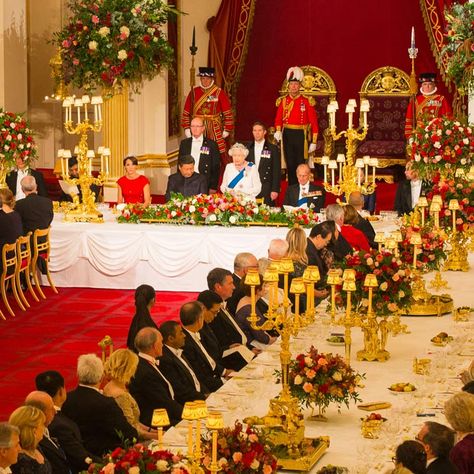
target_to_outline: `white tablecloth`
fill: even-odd
[[[62,287],[78,287],[134,289],[141,284],[149,284],[161,291],[202,291],[206,286],[206,276],[213,267],[220,267],[232,270],[235,255],[240,252],[250,252],[258,257],[266,257],[270,240],[274,238],[285,238],[288,229],[284,227],[250,227],[182,226],[158,224],[118,224],[111,212],[105,212],[105,222],[101,224],[85,223],[64,223],[62,214],[56,214],[51,228],[51,252],[50,267],[55,285]],[[394,227],[392,222],[375,222],[377,229],[390,230]]]

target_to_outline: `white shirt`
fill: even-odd
[[[17,201],[26,197],[26,196],[21,187],[21,180],[26,176],[28,176],[28,172],[27,169],[23,170],[18,169],[17,172],[17,176],[16,193],[15,197],[16,201]]]
[[[421,192],[422,185],[422,181],[420,180],[412,180],[410,181],[411,189],[411,204],[413,209],[416,206],[420,196]]]
[[[200,391],[200,383],[197,378],[194,372],[187,362],[182,356],[183,349],[177,349],[167,345],[166,346],[172,353],[178,357],[181,363],[186,367],[190,374],[193,380],[195,387],[197,391]]]
[[[260,142],[254,142],[254,151],[255,161],[255,165],[257,168],[258,169],[261,158],[261,153],[262,153],[265,141],[263,140]]]
[[[204,138],[202,134],[200,137],[196,138],[192,135],[191,157],[192,155],[195,161],[194,170],[194,171],[198,173],[199,173],[199,166],[201,150],[203,143]]]
[[[151,356],[147,354],[140,352],[138,353],[139,357],[140,357],[151,363],[151,364],[164,380],[167,383],[170,394],[172,399],[174,399],[174,391],[171,384],[161,372],[158,367],[159,365],[159,360],[157,360]]]
[[[187,335],[188,335],[193,338],[208,361],[211,366],[212,370],[215,370],[216,366],[217,365],[215,361],[208,353],[202,344],[200,338],[200,334],[196,332],[188,331],[190,330],[185,329]]]

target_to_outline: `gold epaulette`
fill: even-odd
[[[277,97],[276,103],[276,107],[277,107],[279,106],[281,102],[284,97],[279,97],[278,99]]]
[[[316,101],[315,101],[314,97],[309,97],[308,100],[310,105],[314,107],[316,105]]]

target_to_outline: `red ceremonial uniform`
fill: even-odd
[[[415,110],[417,123],[415,124],[415,128],[423,123],[423,120],[427,117],[435,118],[443,116],[452,116],[452,110],[450,105],[444,96],[438,94],[424,95],[420,94],[416,98]],[[413,110],[414,108],[411,100],[406,111],[405,135],[408,140],[413,132]]]
[[[195,87],[188,95],[185,104],[182,116],[181,124],[184,129],[189,128],[191,121],[194,117],[198,117],[203,120],[205,128],[205,136],[217,142],[221,154],[226,154],[226,144],[222,134],[224,130],[229,132],[233,129],[234,124],[230,101],[224,91],[216,85],[213,85],[207,89],[200,87]]]

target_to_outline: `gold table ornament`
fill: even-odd
[[[425,223],[425,208],[428,208],[428,201],[426,197],[424,196],[420,196],[417,203],[417,207],[419,208],[421,216],[421,227],[424,227]]]
[[[211,463],[209,467],[210,472],[213,474],[217,473],[220,469],[219,465],[217,461],[218,447],[218,435],[219,431],[225,427],[223,418],[221,412],[209,412],[206,422],[206,428],[212,432],[212,446]]]
[[[355,281],[356,277],[356,272],[352,269],[345,269],[343,275],[343,285],[342,289],[346,292],[347,296],[346,309],[345,316],[341,323],[345,328],[345,361],[350,366],[352,337],[351,336],[351,327],[355,325],[355,321],[352,317],[352,307],[351,296],[352,292],[356,291],[356,285]]]
[[[374,238],[374,242],[378,244],[378,249],[379,253],[382,252],[384,243],[385,243],[386,238],[384,233],[382,232],[376,232],[376,234]]]
[[[342,282],[340,270],[336,269],[329,269],[327,276],[327,282],[331,287],[331,322],[333,323],[335,322],[336,308],[336,304],[335,300],[336,296],[336,286],[341,286]]]
[[[197,406],[195,401],[189,401],[184,404],[182,415],[182,419],[188,421],[188,457],[191,460],[195,460],[194,455],[195,452],[194,447],[194,441],[193,437],[194,431],[194,422],[200,418],[200,408]]]
[[[168,410],[160,408],[154,410],[152,416],[151,427],[157,428],[158,436],[157,440],[158,442],[158,447],[161,451],[163,448],[163,439],[162,441],[163,433],[163,428],[170,425],[170,422],[167,411]]]

